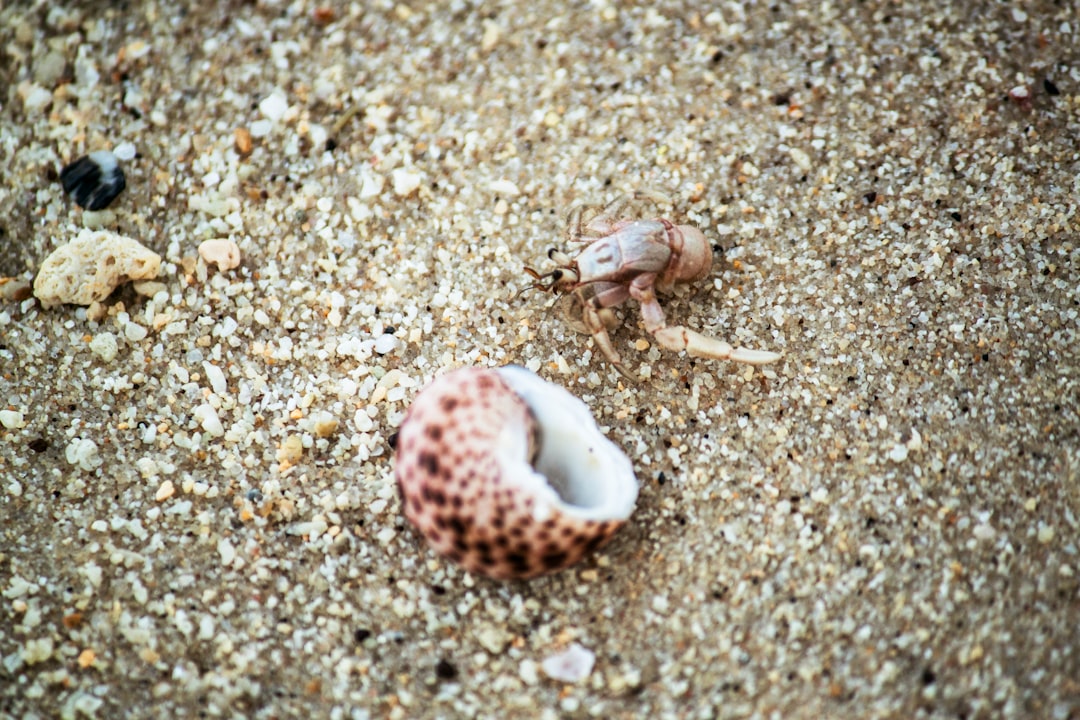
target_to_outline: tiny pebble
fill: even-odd
[[[110,332],[102,332],[95,336],[89,344],[90,350],[102,360],[107,363],[112,362],[116,357],[118,353],[118,345],[116,336]]]
[[[212,391],[219,396],[225,395],[227,391],[227,382],[223,370],[219,367],[209,362],[203,361],[203,368]]]
[[[105,150],[101,150],[79,158],[62,169],[60,173],[60,179],[64,190],[79,206],[91,211],[105,209],[126,187],[126,178],[115,153]]]
[[[538,666],[532,659],[524,659],[519,666],[519,678],[527,685],[534,685],[539,681]]]
[[[155,494],[155,500],[158,502],[162,502],[173,496],[175,492],[175,484],[170,480],[164,480],[158,488]]]
[[[266,119],[272,122],[277,122],[283,118],[288,109],[288,102],[284,94],[279,91],[274,91],[260,102],[258,107],[260,111]]]
[[[374,348],[375,352],[381,355],[387,354],[393,351],[397,348],[398,344],[397,338],[390,334],[381,334],[375,341]]]
[[[146,338],[148,331],[145,327],[136,323],[129,322],[124,325],[124,334],[127,339],[132,342],[138,342]]]
[[[798,148],[791,148],[789,151],[789,155],[795,164],[804,172],[812,169],[812,163],[809,155],[804,151]]]
[[[239,127],[234,130],[234,147],[241,156],[248,156],[252,151],[253,147],[253,143],[251,131],[243,127]]]
[[[261,138],[269,135],[273,127],[273,123],[268,120],[260,119],[251,123],[250,129],[250,133],[253,138]]]
[[[895,444],[888,454],[889,459],[894,462],[899,463],[904,461],[907,459],[909,452],[908,447],[904,444]]]
[[[514,197],[520,195],[520,190],[516,184],[508,180],[500,179],[490,183],[488,189],[493,193],[507,197]]]
[[[393,189],[395,194],[401,197],[405,197],[417,190],[422,182],[423,178],[421,173],[405,168],[397,168],[391,172]]]
[[[542,662],[541,666],[545,674],[553,680],[572,684],[581,681],[591,673],[595,660],[595,654],[577,643],[572,643],[565,651],[548,657]]]
[[[1040,523],[1037,535],[1038,542],[1042,544],[1048,544],[1054,539],[1055,532],[1053,527],[1045,524]]]
[[[0,425],[9,430],[23,428],[25,424],[22,412],[11,410],[2,410],[0,413]]]
[[[216,265],[220,271],[228,271],[239,266],[241,259],[241,253],[239,247],[234,241],[227,239],[211,239],[201,243],[198,248],[199,255],[209,265]]]
[[[20,84],[20,92],[23,102],[23,108],[26,115],[30,116],[34,116],[39,114],[52,102],[53,94],[45,88],[38,85],[29,85],[25,87]]]
[[[137,150],[134,144],[130,142],[122,142],[114,148],[113,153],[119,161],[129,161],[135,159],[137,154]]]

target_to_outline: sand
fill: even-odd
[[[1071,3],[725,3],[708,12],[684,4],[335,4],[259,2],[206,7],[170,2],[9,4],[0,10],[0,276],[7,277],[0,314],[0,717],[657,718],[1080,718],[1080,337],[1080,180],[1080,19]],[[610,545],[569,571],[524,583],[472,577],[431,552],[405,522],[397,499],[390,442],[412,397],[433,377],[456,366],[521,364],[577,394],[632,460],[642,485],[635,515]],[[711,276],[662,299],[669,320],[745,347],[783,352],[783,361],[760,369],[658,349],[629,302],[613,339],[634,381],[623,379],[545,295],[518,292],[562,242],[566,211],[643,189],[668,194],[671,205],[635,204],[635,217],[665,217],[701,228],[716,250]],[[123,286],[98,305],[44,307],[26,293],[43,259],[86,227],[133,238],[163,258],[154,283]],[[64,164],[99,148],[120,155],[128,186],[106,211],[84,212],[64,195],[57,176]],[[577,682],[548,677],[544,661],[568,650],[596,661]],[[226,271],[198,255],[205,240],[234,241],[243,260]]]

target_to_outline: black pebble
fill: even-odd
[[[437,677],[442,680],[452,680],[457,677],[458,671],[454,665],[444,659],[440,659],[436,665],[435,670]]]
[[[94,211],[106,208],[126,187],[126,180],[117,158],[112,152],[103,150],[91,153],[76,160],[63,168],[60,174],[60,179],[65,192],[70,195],[77,204],[87,210]]]

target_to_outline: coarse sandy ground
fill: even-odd
[[[92,310],[9,298],[0,305],[0,715],[7,717],[703,717],[1080,718],[1080,293],[1080,18],[1073,2],[726,2],[709,11],[672,3],[353,3],[318,12],[312,2],[164,2],[5,3],[0,10],[0,275],[28,282],[45,257],[87,225],[131,236],[162,255],[161,285],[147,298],[126,285]],[[411,399],[431,377],[456,366],[522,363],[580,396],[634,463],[642,486],[636,514],[610,545],[572,570],[526,583],[473,578],[428,551],[400,514],[389,443]],[[629,302],[614,340],[636,382],[624,381],[540,294],[513,295],[561,238],[564,212],[577,203],[602,204],[635,189],[660,189],[674,201],[654,212],[703,228],[717,252],[711,277],[664,299],[669,319],[785,358],[760,370],[656,349]],[[85,213],[63,195],[56,173],[79,154],[129,144],[128,187],[107,212]],[[597,655],[590,676],[569,686],[544,676],[542,660],[576,642]],[[195,250],[207,238],[233,238],[244,254],[237,270],[208,269]],[[251,153],[238,152],[237,128],[253,133]]]

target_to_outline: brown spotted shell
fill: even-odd
[[[609,540],[630,514],[638,493],[631,462],[600,432],[585,406],[562,388],[545,382],[522,367],[493,369],[471,368],[456,370],[435,380],[416,397],[403,422],[397,440],[396,473],[406,516],[436,551],[476,573],[498,578],[526,578],[563,569]]]

